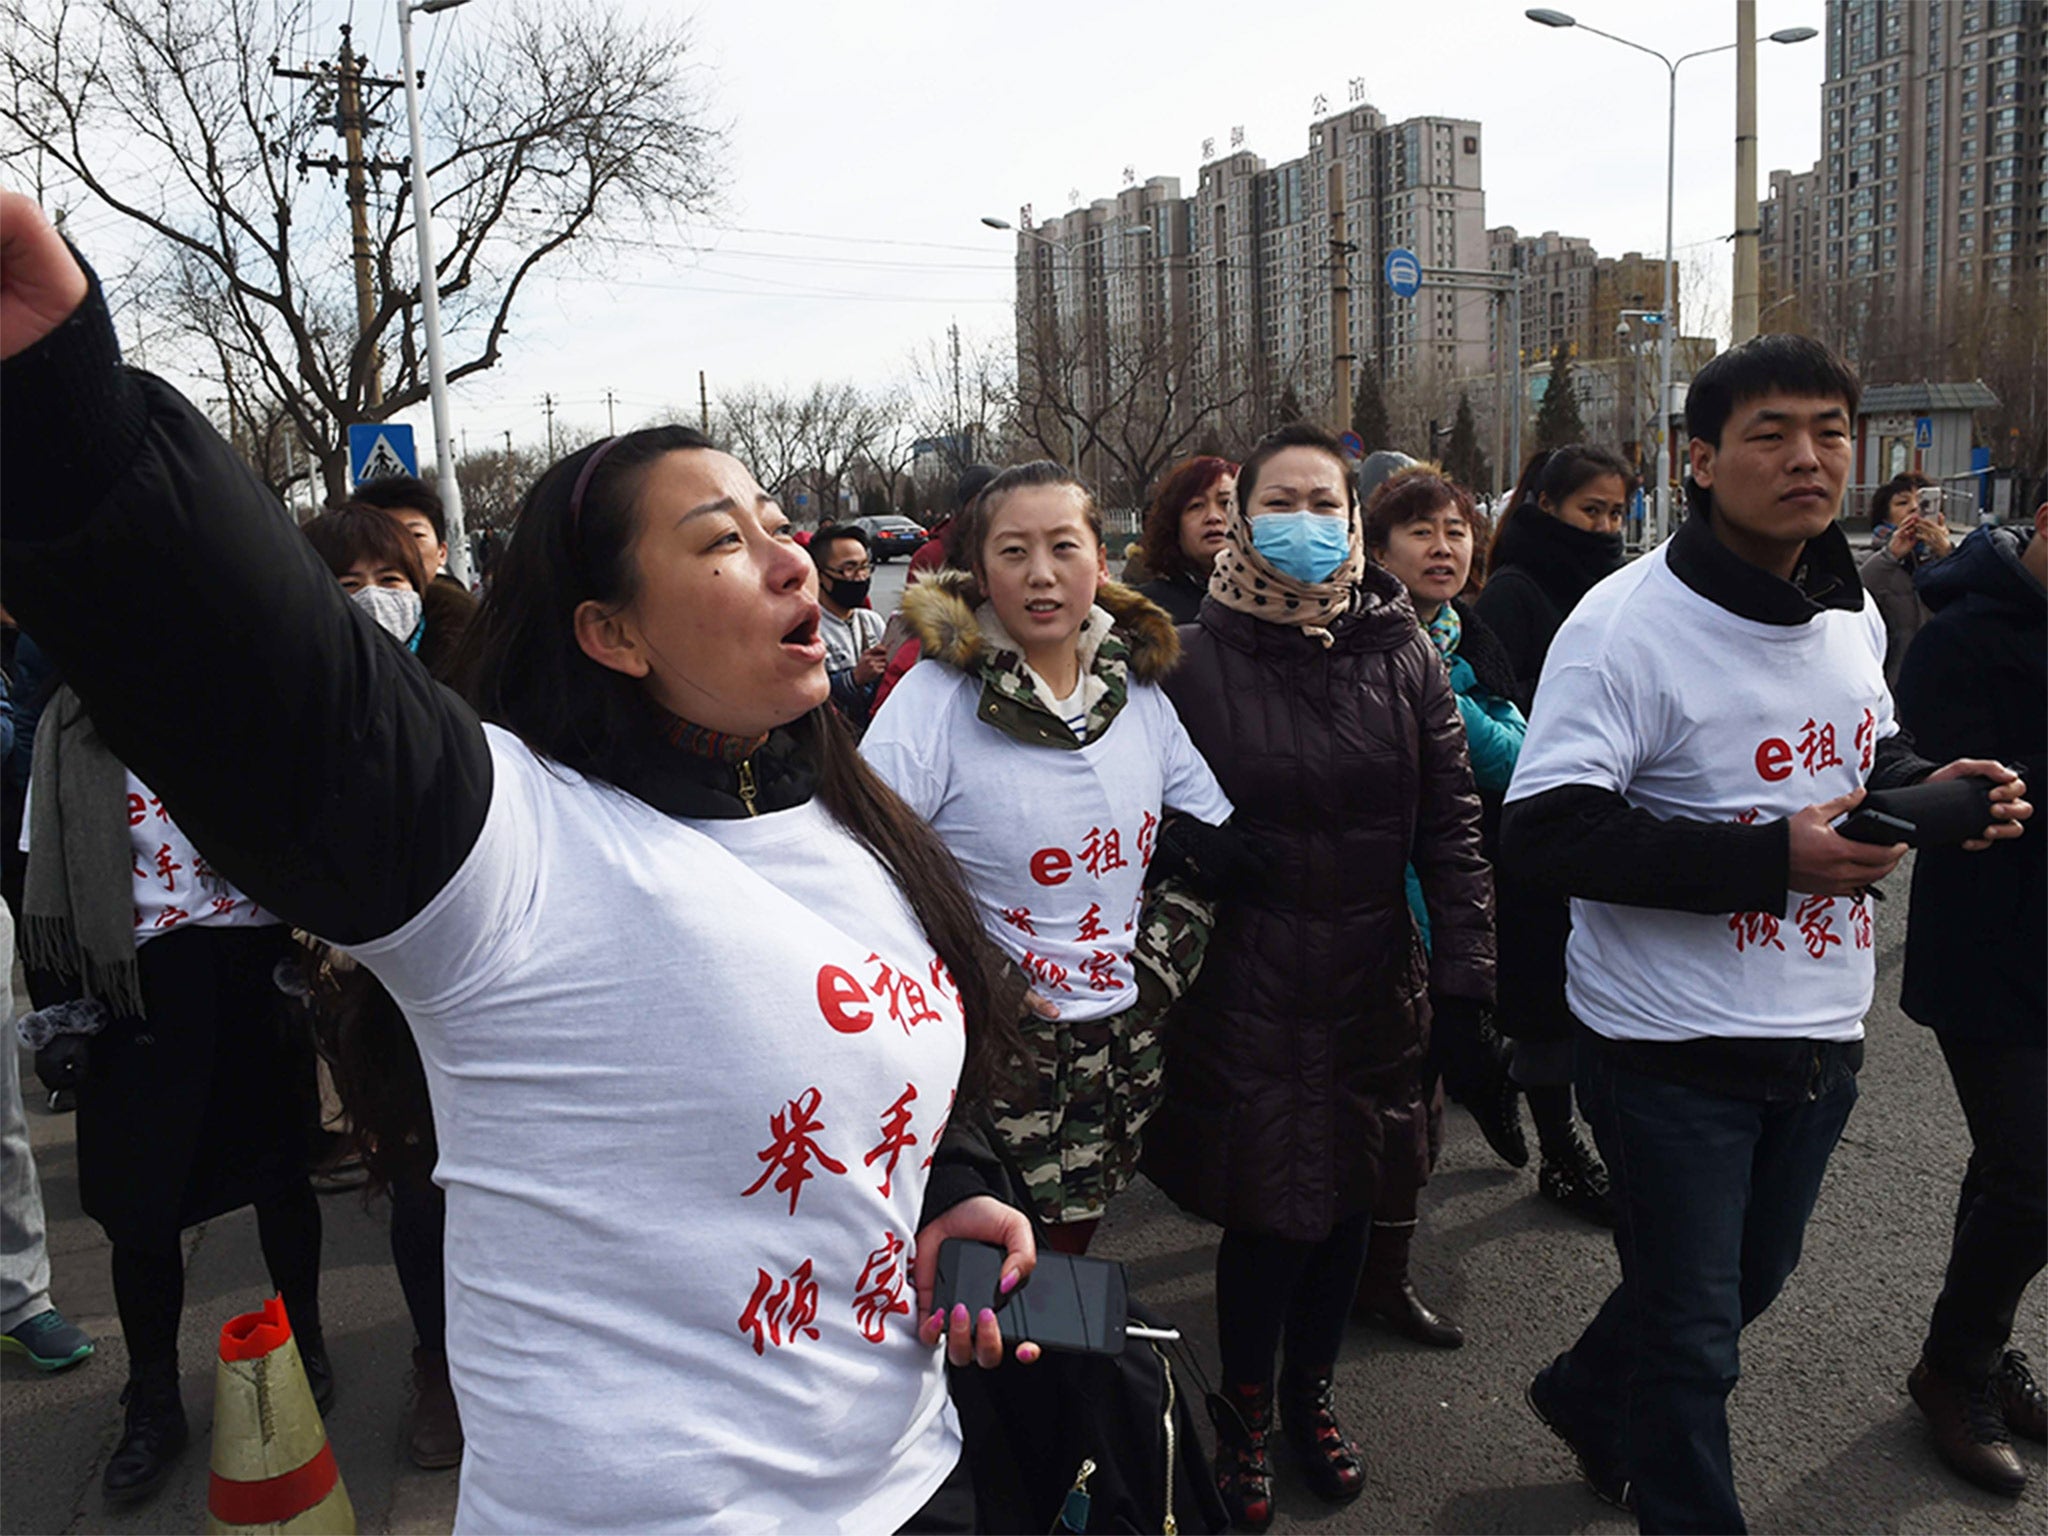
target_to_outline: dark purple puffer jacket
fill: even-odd
[[[1207,601],[1198,624],[1182,628],[1183,661],[1164,686],[1236,808],[1233,824],[1255,843],[1269,867],[1265,888],[1225,898],[1202,974],[1167,1026],[1164,1104],[1146,1132],[1145,1171],[1185,1209],[1232,1229],[1320,1241],[1337,1221],[1371,1206],[1383,1180],[1420,1182],[1426,1172],[1426,1111],[1419,1092],[1432,982],[1438,994],[1490,1001],[1494,977],[1491,874],[1480,852],[1480,807],[1468,765],[1465,738],[1445,669],[1395,578],[1368,567],[1365,610],[1337,621],[1333,646]],[[1434,937],[1433,959],[1426,959],[1404,900],[1404,869],[1412,858],[1422,882]]]

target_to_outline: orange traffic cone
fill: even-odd
[[[223,1327],[219,1345],[207,1528],[208,1533],[254,1531],[354,1534],[357,1523],[314,1401],[281,1297],[273,1297],[261,1311],[236,1317]]]

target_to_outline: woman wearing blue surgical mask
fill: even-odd
[[[1181,1206],[1224,1227],[1216,1268],[1223,1389],[1210,1403],[1219,1431],[1218,1484],[1238,1529],[1263,1531],[1273,1516],[1273,1469],[1267,1445],[1276,1415],[1312,1489],[1334,1503],[1357,1498],[1365,1484],[1359,1453],[1335,1417],[1332,1379],[1377,1200],[1426,1176],[1428,1115],[1421,1088],[1432,995],[1481,1003],[1493,996],[1491,879],[1480,853],[1479,807],[1451,683],[1398,578],[1367,563],[1348,467],[1334,437],[1305,423],[1271,433],[1246,459],[1199,623],[1182,630],[1184,660],[1164,686],[1236,811],[1235,825],[1264,856],[1265,874],[1223,907],[1203,971],[1169,1023],[1163,1104],[1150,1129],[1144,1168]],[[1429,912],[1435,948],[1425,957],[1405,900],[1404,871],[1412,859]]]

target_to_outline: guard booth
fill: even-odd
[[[1999,399],[1987,385],[1974,381],[1963,383],[1912,383],[1869,386],[1863,393],[1855,430],[1855,469],[1848,507],[1851,516],[1861,516],[1876,488],[1899,474],[1913,470],[1937,482],[1943,493],[1945,515],[1952,525],[1974,525],[1980,503],[1980,474],[1973,462],[1974,412],[1998,407]]]

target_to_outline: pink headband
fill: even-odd
[[[572,545],[580,551],[580,525],[583,501],[586,491],[598,468],[607,456],[624,438],[623,433],[607,439],[592,452],[582,467],[573,486],[570,506],[572,530]]]

